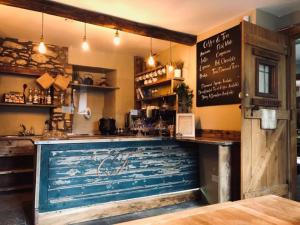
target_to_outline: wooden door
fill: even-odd
[[[295,191],[296,171],[296,122],[295,99],[295,73],[294,66],[295,62],[294,49],[290,47],[292,42],[286,37],[281,34],[264,29],[256,25],[244,22],[242,24],[242,91],[241,95],[242,101],[241,110],[242,114],[241,141],[241,199],[268,194],[273,194],[292,197]],[[272,109],[276,110],[277,122],[277,128],[273,130],[269,130],[261,129],[261,125],[262,109]],[[259,83],[265,72],[259,73],[261,67],[263,72],[266,65],[266,72],[270,69],[268,82],[264,85],[264,79]],[[263,90],[265,85],[265,89],[271,89],[267,91]]]

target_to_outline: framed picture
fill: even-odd
[[[183,137],[195,137],[195,118],[193,113],[177,113],[176,116],[176,135]]]

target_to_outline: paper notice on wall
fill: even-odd
[[[276,129],[277,125],[277,121],[276,110],[266,109],[261,109],[261,128],[264,129]]]
[[[86,90],[82,89],[84,90],[80,90],[79,95],[78,113],[79,114],[86,114],[87,102],[87,90],[85,89]]]

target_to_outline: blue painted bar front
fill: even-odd
[[[100,142],[82,143],[40,144],[39,186],[38,195],[39,197],[38,212],[46,212],[83,206],[155,195],[182,191],[199,188],[199,176],[198,155],[197,146],[192,143],[185,143],[168,140],[134,141]]]

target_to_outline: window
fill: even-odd
[[[277,97],[277,65],[275,61],[260,58],[256,58],[256,95],[262,97],[278,98]]]

